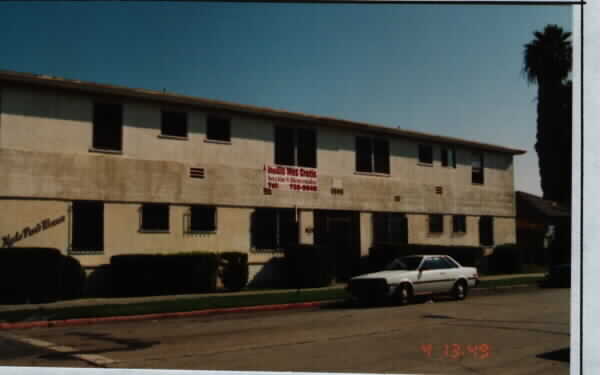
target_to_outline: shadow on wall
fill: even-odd
[[[274,258],[265,263],[253,264],[249,264],[250,274],[250,280],[248,284],[248,288],[285,288],[287,284],[285,269],[285,258]]]

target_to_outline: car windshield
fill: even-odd
[[[393,261],[386,266],[384,270],[416,270],[421,262],[422,258],[418,257],[410,256],[412,257],[404,257],[398,258]]]

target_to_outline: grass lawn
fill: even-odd
[[[10,322],[48,320],[60,320],[78,318],[120,316],[157,313],[182,312],[207,309],[294,303],[335,300],[343,300],[350,296],[343,288],[328,288],[324,289],[275,292],[271,291],[263,294],[237,294],[213,296],[209,295],[194,297],[184,297],[176,299],[120,304],[44,308],[40,307],[11,311],[0,312],[0,321]],[[479,288],[486,288],[524,284],[535,284],[541,277],[530,276],[496,280],[484,280],[480,283]]]

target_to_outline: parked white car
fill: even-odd
[[[375,302],[387,297],[391,297],[401,304],[408,304],[414,296],[426,294],[450,294],[459,300],[466,298],[469,288],[476,286],[479,282],[478,270],[474,267],[464,267],[448,255],[414,255],[397,258],[382,271],[354,277],[349,281],[347,289],[353,297],[363,302]]]

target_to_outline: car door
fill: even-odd
[[[442,272],[439,268],[439,262],[436,261],[437,257],[427,257],[423,262],[418,272],[417,279],[415,283],[415,294],[437,293],[441,292],[443,286],[442,283]]]
[[[453,262],[446,257],[439,257],[439,265],[440,275],[442,279],[440,287],[442,292],[446,292],[451,291],[454,286],[455,281],[459,278],[461,271],[459,267]]]

